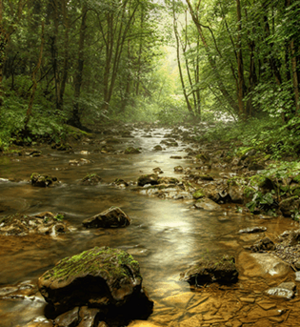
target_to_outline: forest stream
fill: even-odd
[[[133,138],[119,138],[123,142],[114,146],[118,153],[103,154],[94,152],[98,142],[86,142],[73,146],[74,153],[53,150],[48,146],[37,146],[42,153],[40,157],[22,156],[0,157],[0,211],[1,216],[19,213],[31,215],[43,212],[64,213],[71,231],[65,234],[49,235],[32,234],[25,236],[1,235],[0,248],[0,327],[31,326],[53,326],[44,316],[45,301],[38,291],[36,285],[38,277],[51,268],[61,259],[94,247],[107,246],[125,250],[139,262],[144,286],[154,303],[153,312],[146,322],[138,321],[132,322],[129,326],[168,326],[172,327],[215,326],[298,326],[298,313],[300,309],[300,299],[297,293],[293,299],[271,297],[265,293],[267,289],[288,281],[295,281],[295,272],[288,266],[282,265],[278,271],[261,271],[244,248],[265,236],[275,238],[287,229],[297,228],[298,223],[284,217],[263,219],[258,216],[238,212],[228,205],[222,205],[222,211],[197,210],[193,207],[194,199],[164,199],[137,193],[134,183],[123,189],[109,184],[117,178],[135,182],[140,175],[153,173],[154,168],[159,167],[164,172],[162,176],[182,178],[184,174],[174,172],[174,166],[191,167],[197,165],[192,159],[186,158],[185,148],[196,146],[179,140],[177,146],[166,147],[163,151],[153,151],[154,146],[158,145],[171,130],[157,127],[146,133],[140,127],[132,130]],[[225,254],[234,255],[239,274],[238,283],[229,286],[213,284],[197,288],[190,287],[188,283],[180,280],[180,275],[194,262],[201,258],[215,258]],[[127,228],[104,229],[85,229],[82,225],[83,220],[112,206],[118,206],[130,217],[131,223]],[[33,172],[55,175],[61,183],[57,186],[44,188],[31,186],[29,179]],[[104,179],[102,184],[88,186],[78,183],[87,173],[96,173]],[[253,226],[262,226],[267,228],[266,232],[239,235],[238,230]],[[142,153],[126,155],[117,150],[123,150],[129,146],[142,149]],[[69,160],[87,158],[91,163],[78,166],[69,166]],[[220,172],[212,169],[209,174],[218,178]],[[170,156],[177,156],[183,159],[174,159]]]

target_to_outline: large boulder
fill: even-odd
[[[90,218],[85,219],[82,223],[84,227],[89,228],[114,228],[125,227],[129,225],[130,224],[130,220],[127,214],[119,208],[117,207],[112,207]]]
[[[235,261],[233,257],[228,256],[224,256],[221,260],[201,260],[195,265],[188,269],[185,273],[181,274],[181,279],[188,282],[191,285],[204,285],[204,284],[216,282],[220,284],[231,284],[237,282],[238,278],[238,272],[235,266]]]
[[[133,257],[123,250],[106,247],[96,247],[76,255],[62,259],[51,269],[45,272],[38,280],[38,286],[41,293],[52,309],[51,316],[55,317],[77,307],[97,308],[102,315],[109,317],[112,313],[116,316],[121,312],[121,315],[127,313],[133,315],[139,316],[146,311],[151,311],[154,303],[148,299],[142,287],[142,279],[138,262],[133,259]]]

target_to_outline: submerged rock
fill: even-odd
[[[114,180],[115,181],[110,184],[116,186],[118,187],[123,188],[130,186],[128,185],[130,184],[126,181],[120,178],[118,178]]]
[[[86,164],[90,164],[91,162],[90,160],[83,158],[79,158],[81,159],[77,159],[69,160],[69,165],[74,166],[80,166]]]
[[[153,149],[155,151],[162,151],[163,149],[160,145],[156,145]]]
[[[220,205],[216,203],[212,200],[208,198],[203,198],[199,200],[194,204],[194,207],[197,209],[208,210],[210,211],[215,210],[219,211],[223,209],[221,207]]]
[[[125,227],[129,225],[130,224],[130,220],[128,216],[121,209],[117,207],[112,207],[90,218],[85,219],[82,223],[84,227],[89,228],[116,228]]]
[[[47,175],[42,175],[38,173],[33,173],[31,176],[30,180],[32,185],[38,187],[44,187],[53,186],[59,183],[58,179],[55,177]]]
[[[231,284],[237,282],[238,278],[238,272],[235,266],[235,261],[233,257],[229,256],[225,256],[220,260],[202,260],[182,274],[181,275],[181,280],[187,281],[191,285],[196,285],[196,286],[205,284],[210,283],[216,282],[220,284]]]
[[[66,319],[75,324],[71,326],[85,326],[87,325],[78,325],[78,321],[84,321],[84,318],[99,322],[98,317],[104,318],[104,321],[112,316],[116,317],[126,315],[131,318],[135,316],[137,320],[144,315],[150,314],[153,306],[153,302],[149,300],[142,287],[142,280],[138,262],[133,259],[133,257],[123,250],[106,247],[96,247],[74,256],[65,258],[58,262],[55,267],[44,273],[38,280],[38,286],[41,293],[45,299],[55,311],[51,314],[55,317],[70,310],[65,316],[59,316],[57,319],[61,321]],[[93,324],[87,326],[95,326]],[[77,308],[81,307],[80,311]]]
[[[159,174],[163,174],[163,172],[161,168],[159,167],[153,169],[154,173]]]
[[[124,153],[127,154],[137,154],[141,153],[140,149],[139,148],[129,147],[125,149]]]
[[[276,256],[269,253],[254,253],[240,252],[238,259],[238,263],[242,270],[244,275],[250,277],[282,277],[287,275],[291,270],[290,266],[282,260]]]
[[[281,283],[279,286],[268,289],[265,293],[271,296],[279,297],[287,299],[291,299],[294,297],[296,288],[296,284],[293,282],[283,282],[285,283]]]
[[[174,171],[180,173],[184,172],[183,171],[183,167],[181,166],[176,166],[175,168],[174,166]]]
[[[256,242],[252,247],[251,245],[251,250],[254,252],[259,252],[270,251],[275,250],[275,246],[276,247],[274,243],[270,238],[266,237]]]
[[[245,229],[239,230],[240,235],[242,233],[255,233],[264,232],[268,229],[266,227],[258,226],[254,227],[249,227]]]

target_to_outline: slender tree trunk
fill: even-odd
[[[52,6],[54,14],[53,16],[54,28],[54,33],[51,38],[51,49],[52,63],[54,79],[55,87],[55,96],[56,108],[59,108],[61,100],[60,99],[60,86],[58,66],[58,46],[57,44],[59,35],[59,14],[58,1],[56,0],[52,0]]]
[[[62,109],[63,107],[65,90],[68,77],[69,67],[69,19],[67,11],[67,5],[66,0],[61,0],[63,16],[64,18],[64,26],[65,30],[64,41],[64,61],[62,74],[60,91],[59,100],[57,107],[58,109]]]
[[[196,109],[197,114],[200,119],[201,119],[201,97],[199,85],[200,77],[200,70],[199,59],[200,61],[199,54],[199,50],[200,44],[199,35],[197,38],[197,55],[196,59],[195,76],[195,81],[197,86],[196,93],[197,102]]]
[[[42,62],[44,45],[45,41],[44,34],[44,22],[42,22],[42,26],[41,41],[40,51],[37,65],[32,74],[32,80],[33,84],[29,101],[28,108],[26,113],[26,117],[24,123],[24,130],[26,134],[27,128],[27,126],[29,122],[31,117],[33,104],[36,90],[38,84],[36,80],[36,75],[38,72],[40,68]]]
[[[175,10],[173,8],[173,25],[176,42],[176,47],[177,61],[180,77],[182,88],[184,96],[187,106],[188,110],[193,117],[194,115],[193,109],[191,105],[187,94],[181,65],[180,52],[180,44],[178,32],[177,27],[175,14]]]
[[[141,59],[143,48],[143,38],[141,34],[140,39],[139,48],[138,61],[137,78],[136,87],[136,91],[135,92],[137,97],[139,94],[140,83],[141,67]],[[141,16],[140,27],[141,31],[143,30],[144,20],[144,12],[142,8]]]
[[[81,128],[82,126],[80,121],[79,106],[79,100],[80,96],[83,77],[84,59],[84,51],[86,31],[87,26],[86,25],[87,11],[87,6],[88,5],[84,4],[82,10],[82,15],[80,31],[79,36],[79,41],[78,56],[77,67],[75,75],[74,88],[74,96],[73,115],[70,121],[70,124],[76,127]]]
[[[297,73],[297,63],[296,56],[295,45],[294,40],[291,40],[290,44],[291,56],[292,70],[293,82],[294,94],[295,98],[296,114],[297,116],[299,113],[299,106],[300,108],[299,99],[299,85]]]
[[[210,50],[203,33],[202,26],[199,21],[197,16],[191,4],[190,0],[186,0],[187,3],[189,8],[190,13],[194,22],[196,26],[202,42],[207,54],[208,60],[215,76],[218,87],[225,99],[232,108],[234,112],[239,113],[239,106],[229,93],[224,84],[218,70],[215,62],[211,55]]]

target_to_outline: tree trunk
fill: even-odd
[[[218,70],[216,64],[211,55],[210,50],[203,33],[202,26],[199,21],[197,16],[192,7],[190,0],[186,0],[187,3],[189,8],[190,13],[195,24],[199,34],[205,50],[206,50],[207,56],[211,67],[216,78],[216,82],[220,91],[224,97],[225,99],[234,111],[234,112],[238,114],[239,112],[239,106],[229,93],[224,84],[222,80]]]
[[[173,8],[173,25],[176,42],[176,47],[177,61],[180,77],[182,88],[184,96],[187,106],[188,110],[193,117],[194,115],[193,109],[191,105],[187,94],[181,65],[180,54],[180,44],[178,32],[177,27],[175,14],[175,10]]]
[[[74,98],[73,113],[72,117],[69,122],[72,125],[79,128],[83,128],[82,127],[80,120],[79,105],[79,100],[80,96],[83,77],[84,59],[84,51],[86,31],[87,25],[86,27],[87,10],[88,12],[87,6],[88,5],[84,4],[82,10],[82,15],[80,31],[79,36],[79,41],[78,56],[77,67],[75,75],[74,86]]]
[[[37,65],[32,74],[32,80],[33,84],[29,101],[28,108],[26,113],[26,117],[24,123],[24,131],[26,135],[27,130],[27,126],[30,120],[32,112],[33,103],[37,86],[36,75],[40,68],[42,61],[44,45],[45,41],[44,34],[44,22],[42,22],[42,23],[41,43],[39,57]]]
[[[63,108],[64,96],[67,80],[68,78],[69,64],[69,18],[67,12],[67,5],[66,0],[61,0],[63,16],[64,18],[64,26],[65,30],[64,41],[64,59],[63,70],[62,74],[60,91],[59,100],[57,106],[58,110]]]
[[[245,88],[244,75],[243,58],[242,51],[242,40],[241,36],[242,28],[241,18],[242,20],[241,11],[241,7],[240,0],[236,0],[237,8],[238,28],[237,49],[238,49],[237,54],[238,76],[238,98],[239,114],[239,118],[241,119],[245,119],[247,118],[244,111],[244,102],[243,104],[244,92]]]

